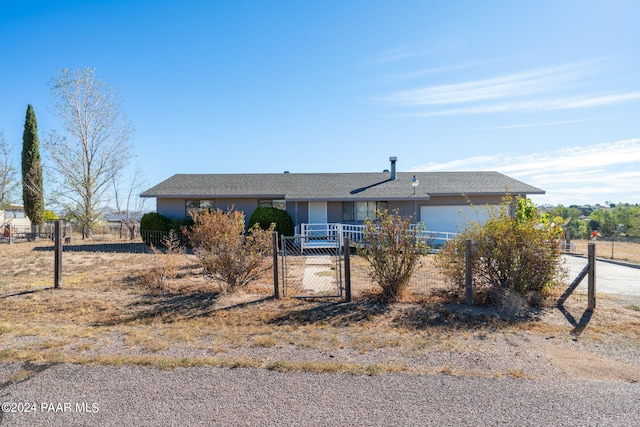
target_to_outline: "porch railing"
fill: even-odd
[[[350,242],[357,244],[362,241],[365,226],[361,224],[321,223],[304,223],[295,227],[295,235],[302,237],[301,243],[303,251],[305,246],[326,247],[339,245],[342,246],[345,237],[348,237]],[[438,247],[455,237],[458,233],[440,231],[424,230],[421,235],[432,247]],[[415,229],[416,225],[413,223],[410,227],[411,230]]]

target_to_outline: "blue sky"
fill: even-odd
[[[638,1],[352,1],[198,1],[190,0],[28,1],[0,0],[0,128],[19,155],[27,103],[35,107],[41,140],[61,125],[53,112],[48,84],[61,68],[94,67],[101,79],[121,89],[126,112],[135,128],[135,162],[150,186],[177,173],[357,172],[388,169],[388,156],[398,156],[398,170],[496,170],[548,191],[545,196],[533,196],[534,203],[571,203],[640,202],[640,34]]]

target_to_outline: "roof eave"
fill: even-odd
[[[285,195],[281,194],[250,194],[246,195],[230,194],[181,194],[177,195],[155,194],[150,194],[145,192],[140,194],[140,198],[151,198],[176,199],[188,199],[192,198],[207,199],[227,198],[250,199],[260,198],[269,199],[286,199]]]

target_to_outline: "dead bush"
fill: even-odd
[[[152,245],[150,246],[152,253],[150,265],[140,276],[139,281],[140,285],[150,290],[165,292],[170,290],[172,281],[176,279],[178,272],[182,265],[185,252],[185,248],[180,245],[180,240],[175,232],[172,229],[167,236],[163,237],[161,242],[164,250],[158,249]]]

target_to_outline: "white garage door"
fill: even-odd
[[[425,229],[429,231],[448,232],[459,232],[463,230],[469,222],[477,222],[484,223],[490,215],[491,211],[495,209],[499,209],[499,205],[488,207],[484,205],[472,207],[467,205],[461,206],[454,206],[448,205],[446,206],[421,206],[420,211],[420,219],[425,225]]]

